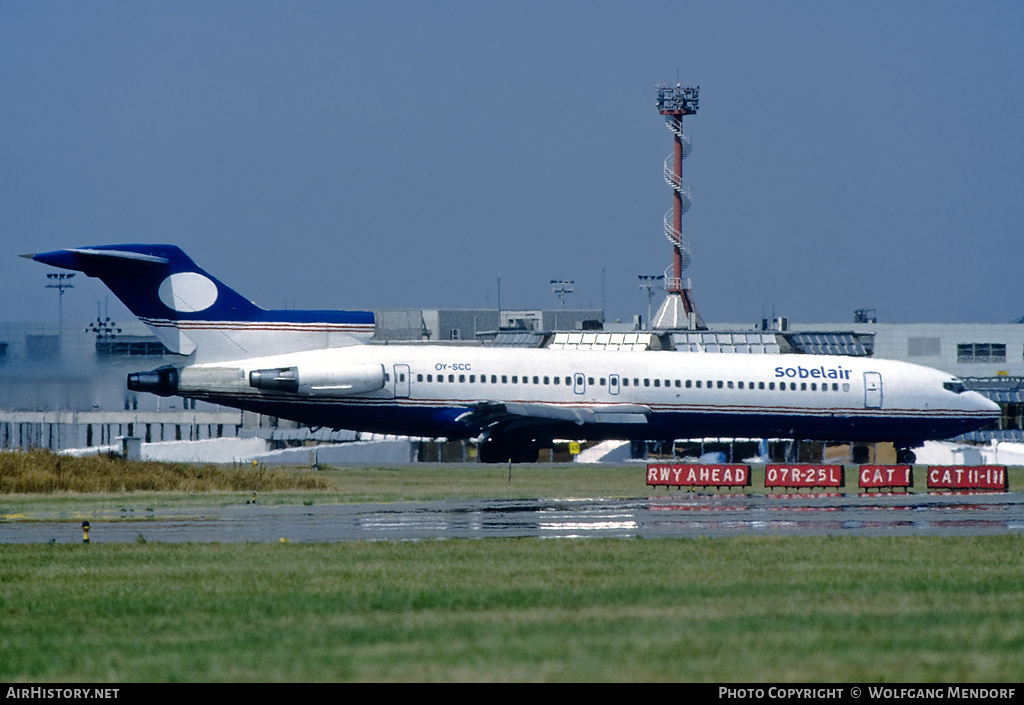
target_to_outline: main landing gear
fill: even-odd
[[[896,450],[896,459],[898,464],[911,465],[915,464],[916,460],[916,455],[911,448],[898,448]]]
[[[534,440],[525,439],[505,438],[498,439],[490,438],[479,445],[479,457],[481,462],[488,463],[532,463],[537,461],[540,448],[539,444]]]

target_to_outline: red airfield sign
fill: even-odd
[[[750,485],[750,469],[749,465],[731,464],[647,464],[647,486],[732,487],[745,487]]]
[[[1006,466],[985,465],[987,466],[929,466],[927,486],[931,489],[985,489],[1006,491],[1008,487]]]
[[[767,464],[765,468],[765,487],[802,488],[827,487],[841,487],[844,483],[844,465]]]
[[[859,486],[865,489],[869,488],[873,489],[887,487],[892,488],[896,487],[909,488],[913,486],[912,465],[861,465],[859,473]]]

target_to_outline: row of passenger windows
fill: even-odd
[[[467,375],[462,374],[458,375],[448,374],[447,383],[456,383],[456,378],[459,383],[467,383]],[[552,378],[548,376],[532,376],[533,384],[552,384]],[[529,384],[531,378],[527,376],[520,376],[513,375],[510,382],[514,384],[520,383]],[[490,375],[490,384],[499,384],[499,375]],[[508,375],[500,375],[500,384],[510,384]],[[570,387],[573,383],[573,377],[564,377],[564,384]],[[479,383],[488,383],[488,375],[479,375]],[[468,383],[476,383],[477,375],[472,374],[468,376]],[[445,383],[445,375],[438,374],[435,381],[441,383]],[[562,377],[553,377],[553,384],[560,385],[562,381]],[[434,382],[434,375],[428,374],[425,382]],[[424,382],[424,374],[417,374],[417,382]],[[590,385],[594,384],[594,377],[587,380]],[[605,379],[601,377],[601,385],[605,384]]]
[[[620,383],[622,387],[638,387],[702,389],[732,389],[796,391],[849,391],[850,384],[806,382],[769,382],[709,380],[682,380],[616,377],[610,381],[613,387]],[[417,382],[438,383],[477,383],[478,379],[480,384],[510,384],[559,385],[574,386],[573,377],[544,376],[490,375],[461,374],[457,375],[451,374],[446,375],[417,374]],[[586,377],[586,384],[592,387],[595,383],[595,377]],[[608,379],[601,377],[598,384],[603,387],[609,383]],[[575,382],[576,387],[583,386],[582,374]]]

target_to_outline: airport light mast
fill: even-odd
[[[47,284],[45,288],[53,288],[58,290],[59,294],[59,317],[58,342],[62,346],[63,339],[63,294],[66,289],[74,288],[74,285],[69,282],[75,275],[75,273],[48,273],[47,278],[51,280],[52,284]]]
[[[646,325],[648,329],[651,329],[651,321],[652,299],[654,295],[654,290],[663,286],[664,275],[638,275],[640,282],[638,288],[645,291],[648,299],[648,305]]]
[[[699,102],[699,87],[682,87],[678,82],[674,88],[663,84],[658,87],[657,109],[665,116],[667,128],[674,134],[674,152],[664,161],[664,178],[673,190],[673,208],[664,216],[664,232],[673,247],[672,266],[666,270],[665,279],[666,298],[652,322],[654,328],[665,329],[702,329],[706,328],[696,308],[690,287],[689,279],[683,279],[682,273],[691,263],[691,252],[689,244],[682,232],[682,215],[689,210],[691,203],[689,190],[683,185],[682,172],[682,162],[691,153],[690,137],[682,130],[682,116],[696,114]]]
[[[559,298],[561,307],[564,307],[565,299],[565,295],[574,292],[574,280],[551,280],[550,282],[552,286],[552,293],[556,294]]]

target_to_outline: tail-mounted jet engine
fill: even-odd
[[[385,375],[383,365],[375,363],[349,363],[344,365],[322,366],[298,366],[252,370],[249,374],[249,385],[259,390],[283,392],[313,396],[344,396],[381,390],[385,384]]]
[[[172,366],[164,366],[148,372],[142,372],[129,374],[127,380],[127,386],[129,390],[153,393],[162,396],[172,396],[177,394],[179,385],[179,370]]]

